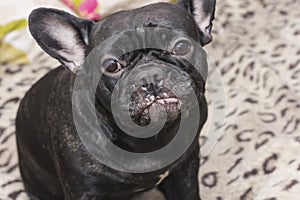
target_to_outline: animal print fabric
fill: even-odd
[[[214,42],[207,48],[208,54],[215,62],[222,77],[226,99],[224,105],[226,113],[224,132],[215,147],[208,155],[202,156],[199,178],[201,195],[203,200],[295,200],[300,199],[300,84],[300,11],[300,1],[296,0],[281,1],[277,0],[219,0],[217,6],[216,20],[214,24]]]
[[[216,19],[214,23],[214,42],[206,47],[209,56],[216,64],[224,85],[215,87],[213,93],[223,89],[226,95],[226,101],[220,103],[218,109],[225,108],[226,112],[224,131],[215,147],[207,154],[201,156],[201,166],[199,176],[201,200],[296,200],[300,198],[300,93],[300,0],[217,0]],[[29,53],[35,61],[28,65],[0,65],[0,200],[28,200],[23,188],[18,167],[14,130],[15,117],[20,100],[33,83],[51,69],[58,65],[56,61],[43,53],[37,46],[33,44],[32,49]],[[201,134],[200,143],[203,147],[209,135]],[[219,124],[211,124],[216,131],[222,128]]]

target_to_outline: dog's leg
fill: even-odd
[[[190,158],[186,160],[171,174],[163,181],[159,187],[159,188],[163,193],[165,196],[167,200],[200,200],[199,194],[198,181],[199,162],[198,151],[195,151],[190,157]]]
[[[46,200],[46,199],[35,196],[28,193],[27,194],[30,200]],[[53,198],[53,200],[54,200],[54,199]]]
[[[158,190],[156,189],[151,190],[146,192],[144,192],[135,196],[130,199],[131,200],[165,200],[165,199],[162,193]]]

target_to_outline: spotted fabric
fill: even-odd
[[[277,0],[249,0],[237,1],[223,0],[218,2],[217,7],[216,20],[214,24],[214,42],[207,48],[208,54],[215,62],[221,75],[225,87],[218,87],[225,90],[226,98],[224,104],[226,115],[224,127],[219,126],[215,125],[216,130],[224,128],[224,132],[213,150],[209,154],[201,156],[201,164],[199,177],[201,196],[203,200],[290,200],[299,199],[300,193],[300,78],[300,9],[294,9],[300,7],[300,1],[294,0],[281,1]],[[207,135],[202,140],[202,146],[205,145]]]

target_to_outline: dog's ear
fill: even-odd
[[[63,11],[54,9],[46,8],[39,8],[31,12],[29,19],[29,28],[32,35],[42,49],[46,52],[51,56],[57,59],[66,67],[75,74],[79,70],[84,61],[86,54],[86,49],[89,42],[89,34],[93,24],[93,22],[88,20],[83,20]]]
[[[178,5],[184,8],[193,15],[196,22],[199,28],[200,34],[200,41],[202,45],[205,45],[209,43],[212,39],[211,33],[212,27],[212,22],[214,19],[216,0],[178,0]]]

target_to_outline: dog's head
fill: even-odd
[[[37,42],[48,54],[57,59],[68,69],[75,74],[81,70],[86,56],[105,41],[114,36],[102,49],[103,55],[99,61],[99,70],[102,70],[103,76],[98,86],[96,94],[106,109],[111,111],[111,97],[118,81],[122,80],[125,86],[120,93],[126,93],[133,87],[128,107],[131,117],[136,124],[143,126],[148,124],[152,120],[160,120],[160,107],[164,108],[167,115],[167,121],[174,121],[179,117],[183,102],[182,99],[189,99],[191,87],[199,99],[203,97],[206,72],[205,54],[202,49],[197,47],[196,43],[203,46],[211,41],[211,35],[212,21],[214,17],[215,0],[183,0],[175,4],[159,3],[132,10],[119,12],[108,16],[97,22],[81,19],[60,10],[40,8],[32,12],[29,19],[30,31]],[[131,51],[125,51],[123,46],[130,46]],[[120,105],[127,104],[121,100]],[[185,104],[190,103],[186,100]],[[198,69],[194,65],[198,65]]]

